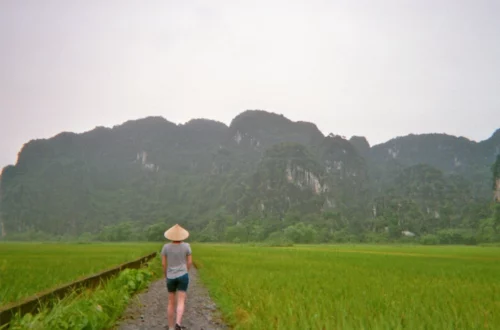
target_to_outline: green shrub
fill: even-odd
[[[283,246],[284,247],[289,246],[293,246],[293,242],[288,239],[282,232],[272,232],[266,240],[264,245],[268,246],[279,247]]]
[[[426,235],[422,235],[424,236],[420,237],[420,243],[424,245],[438,245],[439,243],[439,237],[433,234],[428,234]]]
[[[477,241],[475,235],[475,233],[470,230],[464,229],[447,229],[443,230],[439,230],[436,234],[439,240],[439,244],[457,244],[476,245]]]
[[[363,242],[368,243],[387,243],[389,240],[387,233],[382,233],[368,232],[363,235]]]

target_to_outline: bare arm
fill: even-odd
[[[188,273],[190,269],[192,264],[192,255],[188,255],[187,258],[187,267]]]
[[[166,276],[167,260],[167,257],[164,255],[162,255],[162,260],[163,272],[165,278]]]

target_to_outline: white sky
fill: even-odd
[[[180,1],[162,0],[135,1],[117,0],[1,0],[0,5],[0,167],[16,161],[17,153],[24,143],[34,138],[48,138],[62,131],[82,132],[101,125],[112,126],[130,120],[158,114],[177,124],[201,117],[227,122],[246,109],[260,109],[281,113],[291,119],[315,122],[324,134],[363,135],[373,145],[401,135],[435,132],[464,136],[474,140],[487,139],[500,124],[500,0],[305,0],[301,1],[281,0],[184,0]]]

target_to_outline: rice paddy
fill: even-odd
[[[413,246],[303,246],[282,248],[235,245],[215,245],[193,244],[193,260],[199,268],[201,278],[208,287],[213,298],[220,307],[228,322],[236,329],[500,329],[500,247],[435,247]]]
[[[289,247],[273,247],[221,244],[192,244],[194,261],[205,284],[230,325],[235,329],[500,329],[500,247],[428,247],[424,246],[308,245]],[[160,249],[162,244],[84,244],[2,243],[0,247],[0,305],[19,300],[33,294],[112,267]]]
[[[1,243],[0,248],[0,306],[23,299],[40,291],[52,288],[98,272],[137,258],[161,249],[161,244],[128,243],[120,244],[70,244],[40,243]]]

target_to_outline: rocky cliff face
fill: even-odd
[[[500,202],[500,152],[497,156],[496,161],[492,166],[493,180],[494,201],[499,202]]]
[[[500,202],[500,178],[497,178],[495,182],[494,199],[496,202]]]

